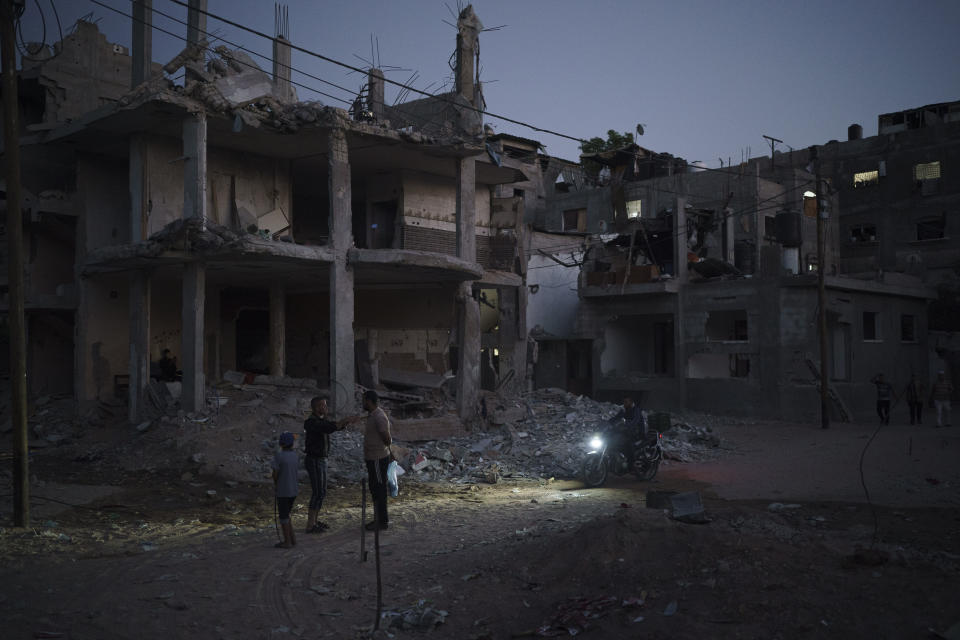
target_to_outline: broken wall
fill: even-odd
[[[81,280],[81,287],[76,352],[76,373],[75,377],[78,401],[83,405],[95,400],[114,396],[116,376],[128,376],[129,345],[128,282],[125,273],[89,277]]]
[[[209,219],[218,224],[235,229],[259,223],[261,227],[276,227],[292,216],[291,180],[289,162],[256,155],[211,147],[208,151],[207,178],[207,212]],[[183,217],[184,174],[182,140],[174,138],[150,136],[145,139],[145,186],[148,202],[148,235],[152,235],[168,224]]]

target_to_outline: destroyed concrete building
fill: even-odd
[[[391,107],[384,104],[384,73],[371,68],[360,108],[349,112],[297,99],[290,80],[290,44],[281,33],[274,41],[274,76],[264,73],[244,52],[206,46],[206,16],[191,4],[187,48],[161,70],[151,59],[150,26],[133,21],[134,54],[107,42],[93,23],[79,22],[75,34],[55,46],[58,55],[26,66],[22,72],[22,144],[29,252],[26,280],[30,395],[73,392],[81,411],[99,398],[126,395],[131,421],[148,413],[151,380],[166,349],[182,369],[182,409],[193,413],[206,409],[209,385],[229,371],[310,379],[329,392],[338,415],[354,409],[354,386],[443,387],[467,420],[478,414],[480,388],[499,389],[508,378],[526,379],[525,261],[522,257],[524,186],[532,184],[522,169],[533,165],[504,154],[501,141],[486,140],[480,114],[484,101],[474,62],[480,25],[470,6],[463,10],[458,25],[455,91]],[[168,79],[182,68],[187,75],[183,87]]]
[[[937,291],[929,312],[929,369],[919,370],[931,382],[938,370],[946,370],[953,380],[960,379],[960,181],[955,177],[960,156],[960,100],[878,115],[877,135],[864,137],[861,124],[850,125],[846,141],[831,140],[819,148],[822,175],[836,192],[839,200],[838,243],[840,272],[870,274],[879,282],[905,274],[915,276]],[[805,150],[780,153],[750,161],[765,175],[778,175],[809,164],[809,153]],[[896,336],[896,310],[876,309],[876,313],[887,314],[886,322],[892,323],[883,339],[888,340]],[[889,367],[902,367],[902,363],[891,363]]]
[[[549,197],[543,225],[558,232],[574,225],[593,234],[578,268],[578,304],[573,332],[539,341],[534,376],[537,387],[569,387],[571,381],[589,380],[593,398],[614,400],[630,394],[651,407],[685,407],[696,410],[763,417],[815,419],[819,412],[818,381],[816,202],[809,192],[815,183],[814,176],[800,168],[766,179],[751,165],[708,171],[692,166],[683,171],[673,159],[667,159],[666,176],[631,181],[635,164],[658,155],[634,145],[590,158],[610,168],[605,185],[588,184]],[[908,275],[891,276],[882,282],[841,271],[836,214],[826,224],[826,281],[831,355],[828,373],[835,417],[866,419],[872,414],[874,394],[868,379],[895,364],[908,372],[926,370],[928,302],[936,293]],[[830,197],[828,207],[837,212],[837,197]]]

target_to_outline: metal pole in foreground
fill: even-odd
[[[373,626],[374,630],[379,630],[382,608],[382,590],[381,569],[380,556],[379,533],[379,520],[375,519],[376,525],[374,529],[375,560],[376,568],[376,581],[377,597],[376,618]]]
[[[827,340],[826,300],[825,287],[825,226],[824,219],[826,212],[821,175],[821,165],[818,147],[814,147],[815,159],[817,216],[816,220],[818,273],[818,324],[820,363],[820,400],[821,428],[826,429],[830,427],[828,390],[829,380],[829,370]]]
[[[365,536],[366,528],[365,530],[366,508],[366,478],[361,478],[361,524],[360,553],[360,561],[365,562],[367,558],[367,554],[365,548]]]
[[[26,363],[22,233],[22,217],[20,195],[21,180],[20,175],[19,123],[14,32],[15,13],[13,0],[0,0],[0,58],[2,66],[3,118],[7,219],[9,283],[9,310],[8,314],[11,394],[11,423],[14,435],[13,441],[14,526],[29,527],[30,521],[27,421],[26,416]]]

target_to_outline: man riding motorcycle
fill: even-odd
[[[634,468],[634,442],[643,437],[645,430],[642,411],[635,404],[631,397],[625,397],[620,411],[610,419],[609,423],[615,427],[616,439],[611,444],[613,449],[622,453],[626,456],[629,468]]]

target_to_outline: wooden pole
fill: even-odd
[[[15,14],[12,0],[0,0],[0,54],[2,70],[4,152],[5,159],[9,286],[9,310],[8,314],[11,394],[11,421],[13,433],[14,526],[30,527],[28,448],[26,406],[26,362],[23,263],[23,243],[19,136],[20,132],[14,33]]]
[[[361,478],[361,516],[360,559],[361,562],[365,562],[367,558],[367,554],[365,548],[365,534],[366,530],[365,526],[366,512],[366,478]]]
[[[820,365],[820,400],[821,428],[826,429],[830,427],[829,408],[829,384],[830,376],[829,371],[827,335],[827,316],[825,286],[825,220],[826,212],[824,188],[821,178],[821,162],[818,148],[814,146],[815,158],[816,194],[817,214],[816,222],[818,267],[818,326]]]

